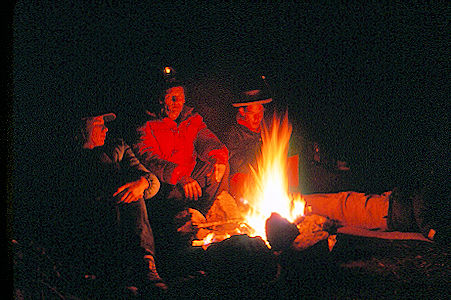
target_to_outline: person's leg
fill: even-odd
[[[196,201],[190,201],[189,206],[201,212],[205,216],[215,201],[222,191],[228,191],[229,164],[226,165],[226,169],[224,175],[218,183],[214,178],[213,169],[213,164],[205,162],[198,161],[194,169],[192,174],[192,178],[198,182],[202,189],[202,197]]]
[[[214,176],[213,171],[214,165],[208,162],[205,162],[198,160],[192,173],[191,177],[198,182],[202,190],[202,195],[198,200],[186,199],[183,188],[179,185],[168,185],[162,184],[163,189],[167,188],[167,192],[159,192],[158,201],[160,201],[162,206],[164,206],[166,211],[170,211],[174,216],[179,212],[188,208],[188,207],[196,209],[205,215],[208,211],[219,194],[223,191],[228,191],[229,183],[228,176],[229,178],[229,166],[227,163],[225,173],[219,182],[216,182],[213,177]]]
[[[120,253],[122,265],[129,272],[125,272],[127,279],[133,279],[140,283],[145,283],[150,281],[151,284],[159,284],[163,282],[156,269],[155,260],[155,249],[153,233],[149,222],[147,209],[145,201],[141,198],[140,200],[131,203],[118,205],[117,216],[117,220],[119,227],[121,236],[119,238],[120,247],[117,249]]]
[[[344,220],[344,217],[342,208],[348,193],[342,192],[344,193],[331,193],[317,194],[303,195],[304,200],[306,201],[306,205],[307,209],[309,209],[311,213],[327,217],[331,219],[336,220],[343,224]]]
[[[321,215],[337,221],[344,226],[353,226],[372,230],[376,229],[383,230],[387,230],[387,223],[388,201],[389,193],[378,195],[367,195],[362,193],[352,192],[341,192],[339,193],[317,194],[305,195],[303,196],[311,210],[311,213]]]
[[[179,231],[179,229],[190,220],[187,204],[182,188],[178,185],[173,185],[162,183],[158,194],[153,198],[147,201],[147,205],[149,214],[149,219],[154,235],[156,241],[155,246],[159,264],[161,270],[160,274],[164,275],[173,272],[173,266],[174,258],[178,257],[178,252],[186,246],[189,239],[189,235]]]

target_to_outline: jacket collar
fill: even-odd
[[[180,122],[184,121],[190,117],[193,113],[194,108],[184,105],[183,109],[182,110],[178,119],[180,120]]]
[[[189,118],[193,113],[194,109],[194,108],[184,105],[184,106],[180,114],[179,119],[178,117],[179,122],[182,122]],[[165,115],[163,107],[158,114],[152,112],[148,110],[145,111],[146,114],[152,119],[158,119],[163,120],[169,118]]]

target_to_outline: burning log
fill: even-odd
[[[266,227],[265,225],[267,239],[270,244],[272,249],[275,251],[285,250],[291,247],[293,242],[300,233],[299,230],[295,224],[291,223],[286,219],[281,217],[278,213],[272,213],[270,217],[266,221]]]
[[[300,251],[311,247],[317,243],[324,240],[328,239],[329,250],[331,251],[336,241],[336,236],[329,234],[334,232],[336,228],[336,223],[324,217],[317,215],[304,216],[296,221],[297,225],[288,221],[287,219],[283,218],[278,213],[274,213],[266,220],[266,235],[272,249],[276,251],[286,250],[291,249]]]
[[[327,239],[329,247],[329,251],[331,251],[336,241],[336,235],[334,234],[338,225],[334,221],[322,216],[316,215],[315,214],[303,217],[296,221],[298,230],[299,228],[300,234],[296,238],[293,243],[294,249],[299,251],[304,250],[314,245],[319,242]]]
[[[197,223],[192,224],[197,228],[197,235],[196,233],[197,240],[192,240],[192,246],[200,246],[206,249],[213,243],[219,242],[224,240],[235,235],[248,234],[252,231],[247,224],[243,223],[241,219],[234,219],[236,220],[218,221],[215,222]]]

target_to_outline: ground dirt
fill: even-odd
[[[449,247],[423,241],[407,240],[387,240],[338,234],[336,246],[330,252],[324,240],[304,251],[286,251],[274,256],[261,247],[261,243],[247,243],[252,239],[241,239],[239,248],[225,248],[217,247],[213,252],[197,247],[178,254],[179,259],[171,255],[162,258],[167,262],[161,262],[161,274],[169,284],[169,292],[162,298],[175,299],[253,299],[257,298],[290,299],[376,299],[391,298],[414,299],[422,298],[439,299],[447,299],[450,285]],[[77,282],[70,282],[47,255],[45,250],[32,245],[24,246],[15,244],[13,296],[19,299],[116,299],[133,298],[132,294],[127,294],[117,283],[113,283],[94,277],[87,277]]]

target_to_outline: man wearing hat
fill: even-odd
[[[100,278],[123,281],[124,287],[137,286],[143,290],[149,289],[166,290],[167,287],[160,277],[155,267],[153,234],[148,219],[145,199],[150,199],[158,192],[160,185],[158,179],[141,164],[127,144],[121,139],[107,139],[108,130],[106,123],[116,119],[116,115],[112,113],[102,114],[92,113],[80,119],[75,134],[75,142],[68,157],[73,160],[70,166],[71,179],[68,198],[77,202],[70,204],[68,237],[71,247],[67,247],[66,254],[74,260],[70,267],[81,272],[90,272]]]
[[[263,105],[271,102],[272,98],[263,89],[251,89],[241,93],[237,99],[232,105],[238,109],[236,117],[236,123],[230,127],[225,137],[225,143],[229,151],[230,179],[230,192],[236,199],[241,193],[240,189],[242,183],[250,172],[249,165],[254,165],[257,155],[260,150],[262,145],[261,130],[261,126],[264,115],[264,109]]]
[[[429,202],[437,202],[440,197],[446,200],[450,193],[443,195],[443,189],[437,188],[431,184],[415,189],[403,186],[379,195],[360,193],[351,191],[336,193],[319,193],[303,195],[311,213],[321,215],[337,221],[340,225],[366,229],[384,231],[421,232],[426,238],[442,243],[449,234],[449,226],[440,224],[434,217],[434,213]],[[238,201],[243,194],[243,185],[250,173],[249,165],[255,166],[256,158],[262,146],[261,131],[261,124],[264,114],[263,104],[269,103],[273,100],[261,90],[250,90],[242,93],[232,105],[238,108],[236,123],[226,132],[225,143],[229,150],[230,178],[230,192]]]

